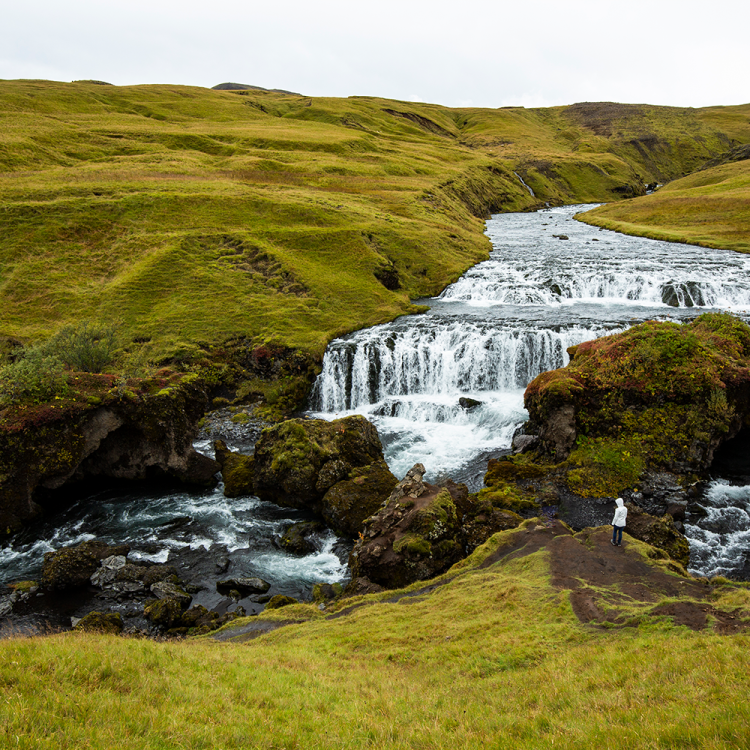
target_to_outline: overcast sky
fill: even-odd
[[[0,79],[39,78],[55,80],[98,79],[116,84],[169,83],[209,87],[227,81],[291,90],[313,96],[369,95],[458,106],[496,107],[510,105],[547,106],[585,101],[609,101],[691,106],[750,103],[750,2],[746,0],[628,0],[592,2],[588,0],[518,0],[512,2],[477,0],[378,0],[367,4],[349,0],[278,0],[265,2],[230,0],[67,0],[3,1],[0,25]]]

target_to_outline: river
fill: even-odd
[[[490,259],[473,267],[438,297],[421,301],[430,311],[351,334],[331,343],[311,397],[309,414],[330,419],[354,413],[364,414],[377,425],[391,470],[400,477],[417,461],[425,464],[430,482],[446,475],[479,489],[488,458],[508,453],[514,431],[527,417],[522,405],[525,386],[540,372],[566,365],[568,346],[651,319],[685,321],[709,309],[730,310],[747,319],[750,308],[750,256],[622,235],[578,223],[573,216],[591,206],[570,206],[531,213],[495,215],[485,228],[493,247]],[[70,508],[15,535],[0,548],[0,583],[38,577],[44,551],[93,538],[132,545],[131,557],[175,563],[184,577],[203,589],[194,602],[222,610],[236,605],[215,592],[215,580],[226,575],[260,576],[273,584],[270,592],[308,598],[314,581],[337,582],[346,578],[347,544],[330,533],[321,534],[316,553],[296,558],[278,549],[274,542],[288,525],[307,516],[249,497],[226,499],[219,488],[195,494],[168,487],[115,487],[75,498]],[[693,573],[747,576],[747,552],[750,541],[750,492],[735,480],[717,477],[700,500],[707,513],[687,520]],[[460,398],[474,399],[479,405],[461,406]],[[249,612],[260,607],[243,601]]]

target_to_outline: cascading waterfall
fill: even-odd
[[[542,329],[530,330],[519,327],[501,326],[478,322],[438,321],[427,318],[402,328],[389,324],[374,327],[333,343],[325,354],[322,371],[315,384],[311,400],[314,411],[331,413],[368,407],[390,397],[421,395],[445,395],[507,390],[523,388],[541,372],[563,366],[569,361],[566,348],[601,335],[605,330],[601,326],[594,328],[575,326],[562,330]]]
[[[497,215],[487,223],[487,233],[494,246],[489,260],[475,266],[437,298],[426,301],[431,311],[364,330],[330,343],[310,401],[314,415],[332,419],[357,411],[377,424],[391,470],[400,477],[417,461],[424,463],[432,477],[447,475],[476,489],[481,486],[487,458],[508,450],[515,429],[527,416],[523,408],[523,389],[538,373],[568,364],[567,347],[649,319],[688,320],[707,309],[727,309],[741,314],[750,308],[750,257],[736,253],[655,241],[603,231],[572,220],[584,206],[551,209],[532,214]],[[693,569],[724,572],[737,563],[737,538],[744,544],[747,531],[721,536],[708,521],[688,527],[694,554]],[[749,507],[741,490],[715,494],[721,510],[709,510],[710,518],[746,517]],[[460,405],[461,396],[475,400]]]

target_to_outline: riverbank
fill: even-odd
[[[740,747],[748,743],[747,671],[735,667],[745,659],[748,590],[716,582],[707,587],[653,568],[655,577],[689,593],[657,594],[649,602],[623,601],[623,571],[612,566],[656,564],[626,534],[624,547],[596,546],[533,524],[518,531],[503,532],[428,589],[416,583],[402,599],[394,592],[357,599],[349,612],[322,612],[316,607],[288,607],[268,616],[268,622],[297,622],[246,642],[199,640],[167,643],[81,634],[54,635],[43,639],[0,641],[0,735],[7,744],[31,748],[120,748],[134,750],[178,743],[188,747],[322,748],[368,746],[379,748],[514,747],[530,744],[542,748],[665,746]],[[555,544],[583,552],[577,594],[555,577],[550,558]],[[577,603],[580,593],[596,596],[605,619],[580,617]],[[679,612],[696,611],[707,625],[694,631]],[[721,636],[717,616],[738,624]],[[610,607],[617,601],[628,611],[621,621]],[[512,539],[521,534],[522,550]]]
[[[741,151],[742,160],[708,168],[667,184],[651,195],[615,204],[609,204],[577,216],[580,221],[615,231],[654,239],[698,245],[709,248],[723,248],[745,253],[750,253],[750,159],[743,154],[750,154],[746,149]]]

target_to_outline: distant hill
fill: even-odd
[[[257,86],[250,85],[231,82],[225,82],[212,87],[212,90],[229,91],[248,90],[263,91],[300,96],[302,95],[295,92],[279,89],[269,89]]]
[[[701,169],[706,162],[750,141],[747,106],[700,109],[597,103],[538,109],[460,109],[370,97],[312,98],[229,82],[212,89],[173,85],[107,86],[92,82],[4,81],[0,83],[0,201],[3,231],[0,246],[0,336],[29,341],[47,338],[63,325],[85,319],[118,321],[124,342],[146,342],[147,354],[157,360],[174,357],[187,361],[230,339],[300,348],[318,357],[333,337],[413,311],[412,299],[435,294],[490,252],[483,221],[490,213],[530,210],[547,204],[610,202],[645,193],[644,183],[665,183]]]

